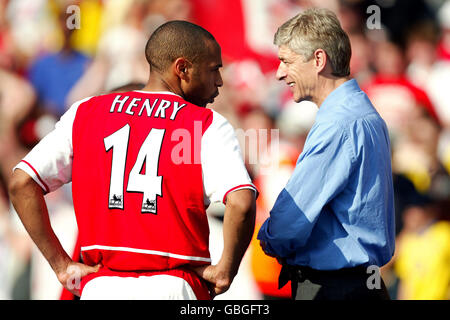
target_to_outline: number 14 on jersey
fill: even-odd
[[[165,131],[164,129],[158,129],[152,128],[139,150],[136,160],[129,174],[127,187],[126,191],[130,193],[143,193],[141,212],[157,214],[157,196],[162,196],[162,181],[163,177],[158,175],[159,158]],[[106,151],[113,149],[108,206],[111,209],[124,209],[124,189],[125,167],[127,159],[128,147],[130,135],[130,126],[127,124],[104,139],[104,143]],[[145,173],[141,173],[145,164]]]

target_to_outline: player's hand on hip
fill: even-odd
[[[210,265],[206,266],[193,267],[193,270],[202,278],[210,284],[210,294],[212,298],[227,291],[231,284],[232,280],[232,276],[225,271],[221,269],[219,265]]]
[[[81,278],[90,274],[96,272],[100,269],[101,265],[99,264],[95,266],[91,266],[84,264],[72,261],[70,261],[65,268],[63,268],[58,272],[56,274],[59,281],[63,286],[66,289],[76,296],[80,296],[80,286]]]

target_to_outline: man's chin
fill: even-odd
[[[200,107],[206,107],[206,106],[208,103],[208,101],[200,101],[196,99],[192,99],[188,97],[185,97],[185,100],[191,103],[192,104],[193,104]]]
[[[293,100],[297,103],[299,103],[304,101],[308,101],[310,102],[312,101],[312,97],[310,96],[306,97],[300,97],[296,99]]]
[[[205,103],[205,107],[207,104],[211,104],[214,103],[215,99],[217,96],[218,95],[215,96],[209,100]]]
[[[212,99],[205,102],[199,103],[197,105],[201,107],[207,107],[208,104],[212,104],[214,101],[214,99]]]
[[[203,102],[198,102],[196,105],[200,107],[205,107],[209,104],[207,103],[211,103],[208,101],[201,101]]]

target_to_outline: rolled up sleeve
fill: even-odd
[[[305,145],[304,150],[299,158],[295,169],[285,188],[280,193],[270,213],[270,217],[263,224],[258,234],[258,239],[266,242],[266,252],[270,254],[285,258],[292,256],[306,244],[318,218],[326,205],[338,194],[343,190],[347,183],[351,174],[354,157],[348,140],[348,136],[340,126],[331,124],[317,125],[312,128]]]

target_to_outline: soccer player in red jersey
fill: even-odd
[[[65,288],[84,299],[208,299],[227,290],[237,272],[240,262],[251,239],[254,226],[256,190],[245,168],[238,142],[232,127],[223,116],[204,106],[213,102],[223,84],[220,72],[222,65],[220,46],[209,32],[194,24],[184,21],[171,21],[160,26],[150,37],[145,51],[150,67],[149,81],[143,89],[95,96],[76,102],[61,118],[54,128],[14,169],[10,190],[11,200],[23,224]],[[77,220],[82,258],[82,263],[72,261],[62,247],[51,227],[44,195],[71,181],[74,207]],[[223,230],[224,234],[224,248],[220,261],[212,266],[209,251],[209,230],[206,213],[207,205],[222,200],[225,206]],[[74,285],[79,279],[80,285]]]

